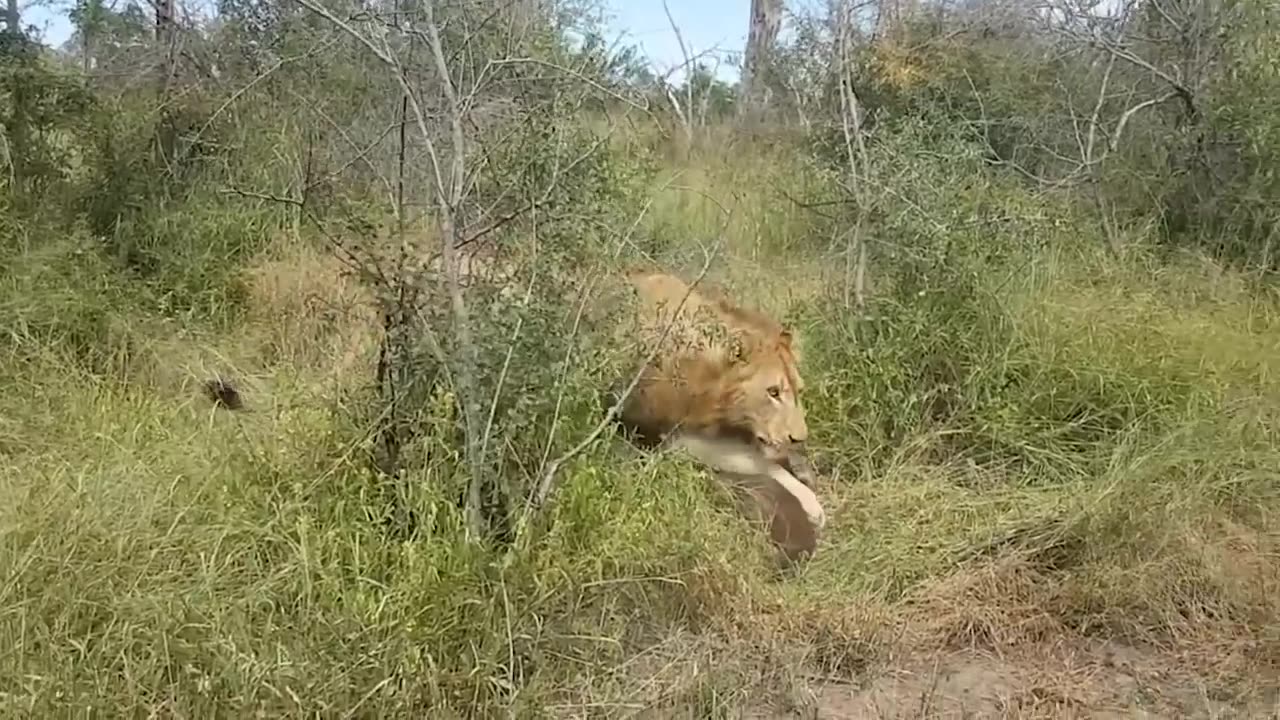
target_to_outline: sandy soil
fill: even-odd
[[[1080,718],[1101,719],[1130,718],[1213,718],[1280,718],[1280,678],[1241,686],[1237,677],[1231,681],[1198,676],[1181,670],[1177,659],[1157,652],[1103,642],[1081,643],[1049,648],[1034,648],[1000,656],[972,651],[902,659],[894,667],[861,686],[812,676],[784,710],[777,704],[760,706],[743,713],[752,720],[869,718],[889,720],[912,718]]]

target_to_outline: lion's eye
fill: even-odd
[[[781,388],[775,385],[768,388],[768,393],[772,398],[776,399],[780,398],[781,394]]]

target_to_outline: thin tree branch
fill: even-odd
[[[1155,106],[1180,96],[1176,90],[1172,90],[1159,97],[1149,99],[1133,106],[1123,113],[1112,134],[1109,145],[1109,151],[1114,152],[1117,148],[1124,130],[1132,117],[1141,110]]]
[[[1101,81],[1097,100],[1090,119],[1086,145],[1084,149],[1083,157],[1086,163],[1092,162],[1101,110],[1105,102],[1107,88],[1115,62],[1115,56],[1111,55],[1109,59]]]
[[[525,534],[532,514],[543,507],[554,488],[557,475],[562,467],[590,447],[612,424],[620,414],[623,406],[643,378],[649,366],[660,351],[670,331],[676,323],[679,313],[700,282],[704,279],[724,240],[719,240],[710,252],[705,254],[704,263],[696,278],[689,284],[658,339],[651,349],[625,389],[591,432],[578,443],[552,461],[546,466],[539,483],[523,512],[517,528],[517,538]]]
[[[687,68],[685,79],[685,93],[684,112],[679,114],[684,122],[687,140],[692,141],[693,134],[692,123],[693,99],[692,78],[696,70],[691,61],[688,50],[681,32],[670,11],[667,0],[663,0],[663,10],[675,35]],[[678,113],[680,109],[679,104],[675,102],[673,93],[668,90],[668,96],[672,101]]]

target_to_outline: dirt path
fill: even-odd
[[[1100,642],[1087,645],[1063,646],[1001,656],[971,651],[907,659],[863,686],[812,678],[804,698],[795,698],[790,709],[760,708],[746,715],[756,720],[792,718],[904,720],[908,718],[972,719],[985,718],[1167,718],[1175,720],[1186,718],[1280,718],[1279,677],[1267,688],[1260,683],[1241,683],[1239,678],[1207,678],[1180,671],[1177,659],[1130,647]]]

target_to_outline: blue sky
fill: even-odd
[[[59,46],[69,38],[72,32],[71,24],[67,19],[67,11],[71,5],[67,2],[65,8],[62,1],[55,0],[56,4],[47,0],[29,3],[19,0],[19,4],[23,26],[34,25],[42,32],[42,38],[45,43],[55,46]]]
[[[751,0],[667,0],[673,18],[691,55],[714,49],[740,54],[745,47]],[[684,63],[679,43],[663,8],[663,0],[607,0],[609,40],[622,36],[622,43],[638,45],[660,73]],[[738,70],[722,63],[717,74],[727,80],[737,79]],[[715,60],[708,56],[707,63],[714,67]]]
[[[684,63],[680,47],[664,11],[662,0],[605,0],[606,26],[608,30],[608,40],[637,45],[661,73]],[[745,45],[751,0],[668,0],[672,16],[679,27],[691,54],[717,49],[740,54]],[[35,0],[22,6],[24,22],[41,28],[45,42],[55,46],[61,45],[71,36],[72,28],[66,18],[66,9],[70,4],[69,0]],[[738,70],[721,63],[717,75],[727,80],[737,79]],[[714,67],[715,59],[707,57],[708,64]],[[678,81],[681,73],[676,73],[671,78]]]

